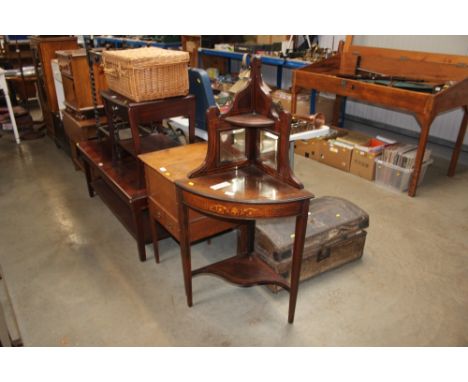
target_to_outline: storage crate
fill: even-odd
[[[381,160],[376,158],[376,164],[375,183],[395,190],[403,192],[407,191],[409,187],[409,183],[414,169],[406,169]],[[419,178],[418,185],[423,181],[426,171],[428,166],[433,163],[433,159],[431,159],[422,164],[421,173]]]
[[[153,47],[114,51],[103,51],[103,58],[104,69],[109,88],[122,95],[136,102],[160,99],[177,96],[187,95],[189,90],[188,71],[189,53],[180,51],[169,50]]]
[[[308,224],[306,229],[300,277],[300,281],[306,280],[317,275],[345,264],[362,257],[366,238],[366,229],[369,224],[369,217],[367,213],[354,204],[342,198],[326,196],[310,200]],[[290,218],[260,219],[256,221],[255,238],[255,251],[259,258],[269,266],[278,274],[289,280],[291,275],[292,255],[294,239],[295,217]],[[275,292],[280,289],[274,285],[269,288]]]

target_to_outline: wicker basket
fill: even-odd
[[[189,90],[188,75],[188,69],[189,53],[180,51],[169,50],[153,47],[142,48],[116,51],[103,51],[103,58],[104,69],[109,87],[116,92],[136,102],[152,100],[183,95],[187,95]]]

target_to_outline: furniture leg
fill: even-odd
[[[238,229],[237,246],[237,256],[244,256],[249,254],[253,252],[254,245],[255,225],[255,221],[250,221],[239,225]]]
[[[179,190],[177,190],[178,203],[179,205],[178,209],[178,213],[180,232],[180,240],[181,258],[183,271],[185,291],[187,300],[187,305],[191,308],[193,304],[192,297],[192,281],[191,258],[190,239],[189,235],[188,216],[188,207],[184,204],[183,199],[182,192]]]
[[[87,185],[88,193],[90,197],[94,197],[95,196],[95,192],[91,184],[92,180],[91,170],[90,167],[89,163],[85,160],[83,160],[82,163],[83,163],[86,180]]]
[[[141,152],[141,141],[139,132],[138,123],[137,112],[131,107],[128,112],[129,122],[131,132],[133,139],[135,154],[137,157]],[[138,187],[145,187],[144,174],[144,169],[142,163],[138,159]]]
[[[159,264],[160,261],[159,252],[158,238],[157,231],[157,223],[155,219],[151,216],[150,217],[150,223],[152,239],[153,243],[154,255],[156,263]]]
[[[421,130],[419,140],[413,173],[411,179],[409,188],[408,193],[409,196],[413,197],[415,196],[420,176],[423,161],[426,147],[429,135],[430,127],[434,118],[433,116],[425,117],[427,116],[416,117],[420,125]]]
[[[189,103],[189,115],[188,113],[189,125],[188,131],[189,133],[189,143],[194,143],[195,141],[195,125],[196,111],[196,107],[195,102],[191,101]]]
[[[291,271],[290,290],[290,294],[288,318],[288,322],[292,324],[294,320],[295,310],[297,298],[303,251],[308,217],[309,203],[309,199],[303,202],[301,214],[296,217],[295,240],[294,240],[292,260]]]
[[[300,89],[296,87],[293,86],[291,90],[291,114],[295,115],[294,114],[296,113],[297,103],[297,94],[299,93]]]
[[[458,135],[457,140],[454,147],[448,171],[448,176],[452,178],[455,174],[456,167],[464,139],[465,135],[468,125],[468,106],[464,106],[464,115],[460,127]]]
[[[113,165],[116,165],[117,159],[117,154],[116,150],[117,150],[115,138],[115,129],[113,121],[113,116],[112,107],[107,100],[103,98],[103,101],[107,118],[108,129],[109,137],[110,145],[111,143],[112,161]]]
[[[139,258],[141,262],[146,261],[145,240],[144,235],[143,214],[141,205],[137,202],[138,203],[131,203],[132,214],[135,226],[136,236]]]
[[[336,95],[333,110],[332,125],[337,126],[343,127],[344,117],[343,115],[344,105],[346,98],[346,97],[338,95]]]

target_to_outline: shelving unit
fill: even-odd
[[[105,47],[107,43],[112,45],[116,48],[126,48],[149,47],[149,46],[156,47],[172,49],[176,49],[181,46],[181,42],[160,42],[143,40],[126,38],[122,37],[107,37],[99,36],[94,38],[94,43],[95,47]]]

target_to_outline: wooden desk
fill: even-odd
[[[293,187],[260,170],[255,165],[218,174],[176,181],[179,205],[180,241],[186,295],[188,307],[192,306],[192,277],[201,274],[212,274],[244,287],[265,284],[273,284],[290,291],[288,322],[293,323],[297,297],[300,271],[308,214],[309,200],[314,196],[307,191]],[[249,222],[246,251],[228,259],[195,270],[191,269],[191,258],[190,245],[192,233],[189,229],[189,209],[223,221]],[[295,240],[294,240],[290,283],[271,269],[253,253],[255,229],[255,219],[285,217],[296,216]],[[214,191],[211,186],[229,181],[229,186]]]
[[[293,72],[292,101],[292,113],[296,108],[296,95],[303,89],[313,89],[319,91],[336,93],[339,102],[340,97],[350,97],[387,107],[405,111],[413,114],[420,125],[420,134],[415,166],[408,192],[408,196],[415,196],[431,125],[436,116],[441,113],[460,107],[464,108],[464,115],[454,148],[447,176],[453,176],[467,127],[468,119],[468,56],[457,56],[357,46],[348,46],[343,52],[327,60],[306,67]],[[407,90],[339,77],[344,74],[348,75],[354,73],[359,66],[360,70],[387,74],[386,75],[420,79],[429,82],[451,83],[450,87],[434,94]]]
[[[146,261],[145,244],[151,243],[151,237],[146,189],[138,186],[138,162],[133,158],[127,157],[116,165],[113,164],[110,149],[101,142],[94,140],[92,141],[84,141],[77,144],[78,155],[82,160],[85,172],[89,196],[93,197],[96,192],[104,202],[134,238],[137,242],[138,252],[140,261]],[[159,227],[158,237],[162,239],[168,236],[165,230]]]

